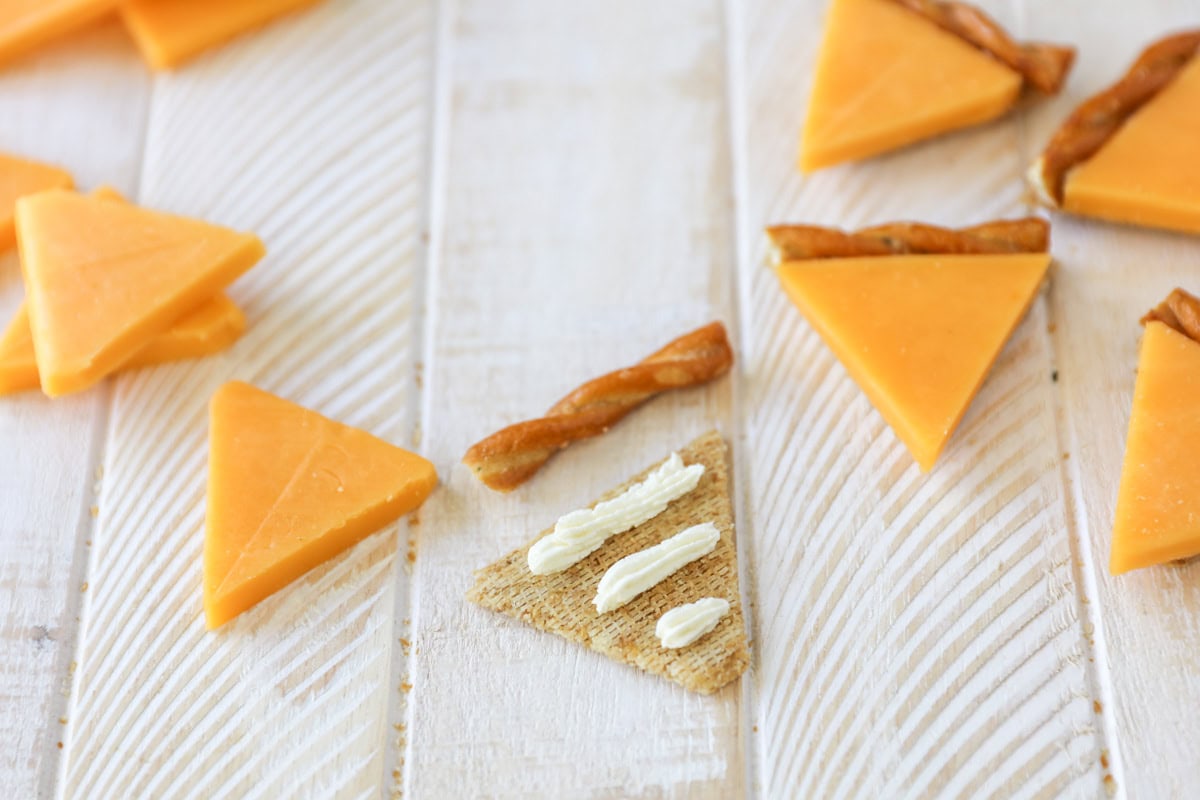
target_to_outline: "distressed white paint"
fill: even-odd
[[[68,684],[90,534],[103,426],[108,403],[108,388],[104,386],[86,395],[50,402],[37,391],[0,399],[0,784],[6,797],[46,796],[52,789],[66,713]],[[105,182],[129,193],[136,188],[141,157],[143,124],[150,82],[119,27],[109,24],[63,41],[35,55],[0,66],[0,151],[57,163],[72,172],[78,184],[88,188]],[[0,327],[21,301],[23,292],[15,250],[0,255]]]
[[[249,317],[247,337],[220,357],[142,371],[116,381],[105,456],[105,478],[92,554],[60,792],[66,797],[220,797],[363,796],[385,778],[395,624],[408,581],[398,569],[397,538],[404,526],[391,526],[215,633],[204,630],[200,597],[208,397],[222,381],[239,378],[402,445],[410,443],[417,392],[413,378],[418,230],[423,198],[431,6],[348,0],[322,5],[155,81],[144,159],[141,202],[259,232],[269,256],[229,292]]]
[[[451,20],[452,50],[443,80],[447,105],[440,221],[432,275],[425,439],[446,483],[423,510],[416,568],[419,590],[408,789],[415,798],[479,793],[495,797],[733,796],[743,781],[737,686],[706,699],[561,640],[464,603],[473,572],[714,425],[731,432],[729,382],[656,400],[601,437],[557,455],[530,483],[508,496],[484,488],[458,461],[471,441],[546,408],[580,382],[639,359],[676,336],[714,318],[731,320],[731,221],[720,5],[715,2],[568,4],[547,0],[499,3],[471,0],[459,3]]]
[[[760,0],[734,5],[734,40],[740,42],[739,97],[742,333],[749,460],[747,511],[757,601],[759,777],[771,796],[1091,795],[1101,790],[1101,732],[1093,713],[1094,684],[1075,585],[1068,508],[1062,503],[1047,307],[1041,298],[1016,333],[935,469],[925,476],[761,264],[766,250],[759,230],[764,223],[795,221],[854,227],[899,218],[957,225],[1023,213],[1019,117],[960,133],[881,158],[801,177],[792,168],[820,32],[821,2],[782,3]],[[990,2],[999,19],[1019,31],[1023,25],[1014,7]]]
[[[1065,487],[1077,515],[1086,574],[1081,593],[1096,612],[1095,646],[1104,653],[1102,678],[1107,685],[1101,713],[1113,744],[1108,755],[1115,784],[1131,798],[1200,797],[1200,719],[1195,712],[1200,703],[1200,564],[1151,568],[1116,577],[1108,575],[1111,532],[1141,335],[1137,320],[1177,286],[1200,292],[1200,239],[1057,216],[1055,231],[1058,272],[1051,303],[1057,324],[1054,339],[1060,361],[1060,404],[1066,441]],[[1038,33],[1069,24],[1084,41],[1104,44],[1083,49],[1070,95],[1030,119],[1027,138],[1032,149],[1040,148],[1064,113],[1089,94],[1117,79],[1146,44],[1171,32],[1200,26],[1195,4],[1186,0],[1158,0],[1152,3],[1118,4],[1098,18],[1086,0],[1049,4]]]
[[[768,0],[643,3],[334,0],[152,83],[112,24],[0,72],[0,148],[64,162],[86,186],[112,182],[151,204],[261,231],[272,255],[231,290],[252,321],[249,336],[223,357],[145,371],[92,394],[51,404],[32,396],[0,405],[0,786],[73,796],[574,796],[1098,796],[1106,785],[1135,798],[1197,795],[1200,615],[1194,566],[1107,577],[1107,543],[1136,361],[1136,317],[1176,283],[1196,289],[1194,239],[1056,218],[1054,278],[1010,343],[935,472],[925,477],[762,268],[761,225],[785,220],[851,225],[904,217],[954,224],[1023,212],[1020,170],[1071,106],[1111,80],[1147,40],[1196,21],[1187,0],[1132,4],[985,2],[1005,24],[1037,38],[1075,40],[1083,55],[1064,96],[992,125],[803,179],[792,168],[823,2]],[[471,572],[714,424],[733,444],[742,558],[756,660],[741,685],[704,699],[464,603]],[[216,384],[238,376],[403,444],[415,435],[444,478],[400,558],[393,526],[215,635],[203,632],[198,598],[207,397]],[[643,356],[678,333],[720,317],[739,341],[739,370],[717,386],[655,400],[601,439],[571,448],[513,496],[490,493],[456,462],[472,440],[544,408],[580,381]],[[92,521],[93,459],[106,461],[79,636],[73,630]],[[63,679],[78,659],[61,774],[56,755]],[[0,311],[14,306],[20,291],[12,259],[0,260]],[[428,263],[416,235],[429,219]],[[43,623],[56,638],[29,637]]]

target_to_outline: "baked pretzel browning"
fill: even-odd
[[[893,0],[995,58],[1020,74],[1026,82],[1045,94],[1056,94],[1061,88],[1074,61],[1075,51],[1073,47],[1039,43],[1017,43],[999,25],[980,9],[966,3],[943,0]]]
[[[1033,216],[1020,219],[995,221],[960,229],[951,229],[918,223],[902,222],[874,226],[851,232],[836,229],[802,225],[776,225],[766,229],[772,248],[772,263],[801,260],[913,254],[943,254],[966,255],[1047,252],[1049,245],[1049,224],[1044,220]]]
[[[1145,315],[1140,322],[1144,325],[1153,321],[1163,322],[1178,332],[1200,343],[1200,299],[1177,287],[1164,301]]]
[[[1041,199],[1049,205],[1062,205],[1067,173],[1075,166],[1087,160],[1103,147],[1126,121],[1173,80],[1200,50],[1200,29],[1165,37],[1144,50],[1124,77],[1104,91],[1091,97],[1078,107],[1058,129],[1031,171],[1031,180]]]
[[[558,402],[542,417],[509,426],[473,445],[462,459],[490,489],[510,492],[532,477],[553,455],[573,442],[602,434],[636,408],[662,392],[698,385],[715,379],[728,372],[733,362],[733,354],[723,323],[713,322],[673,341],[635,365],[601,376],[580,386]]]

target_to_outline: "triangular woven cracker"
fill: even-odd
[[[707,469],[695,489],[672,503],[665,511],[641,525],[609,539],[605,545],[572,567],[543,577],[531,573],[526,559],[530,545],[553,530],[549,528],[528,544],[476,573],[476,583],[466,596],[473,602],[586,646],[609,657],[675,681],[688,689],[708,695],[740,676],[750,661],[740,600],[736,548],[725,444],[715,431],[699,437],[679,452],[685,464],[703,463]],[[597,584],[607,569],[620,558],[659,543],[689,526],[712,521],[722,534],[714,552],[688,565],[617,610],[599,616],[593,605]],[[656,621],[671,608],[706,597],[728,599],[731,609],[714,630],[689,646],[673,650],[663,648],[655,634]],[[615,497],[648,475],[658,463],[598,499],[596,503]]]

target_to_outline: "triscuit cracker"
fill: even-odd
[[[686,464],[703,463],[707,469],[695,489],[675,501],[662,513],[643,524],[609,539],[600,549],[564,571],[544,576],[532,575],[527,562],[528,551],[533,542],[552,532],[552,527],[521,548],[476,573],[476,583],[466,596],[470,601],[584,645],[611,658],[672,680],[690,690],[709,695],[743,674],[750,660],[740,599],[736,547],[725,443],[715,430],[700,437],[678,452]],[[600,616],[592,603],[601,576],[618,559],[659,543],[687,527],[711,521],[722,534],[714,552],[688,565],[620,608]],[[725,598],[731,609],[712,632],[690,645],[676,650],[664,649],[654,633],[657,621],[667,610],[706,597]],[[661,461],[595,501],[609,500],[645,478]]]

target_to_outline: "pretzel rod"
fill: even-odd
[[[772,248],[772,263],[801,260],[911,254],[950,254],[961,255],[1047,252],[1049,244],[1049,224],[1036,216],[1014,220],[1000,220],[960,229],[949,229],[918,223],[900,222],[870,227],[851,232],[815,226],[795,225],[776,225],[766,229]]]
[[[1073,47],[1039,43],[1017,43],[999,25],[980,9],[966,3],[941,0],[893,0],[896,2],[987,53],[1022,75],[1025,81],[1045,94],[1055,94],[1060,90],[1073,63],[1076,51]]]
[[[1140,323],[1144,325],[1152,321],[1162,322],[1200,344],[1200,299],[1177,287],[1166,299],[1142,318]]]
[[[1073,112],[1054,134],[1045,150],[1030,171],[1030,179],[1043,203],[1052,206],[1062,205],[1066,176],[1070,169],[1094,155],[1117,131],[1125,121],[1169,84],[1200,50],[1200,30],[1192,30],[1159,40],[1144,50],[1126,74],[1115,84],[1088,99]]]
[[[544,417],[523,422],[505,428],[475,444],[466,453],[463,460],[490,489],[507,492],[515,489],[535,474],[553,455],[573,442],[602,434],[636,408],[662,392],[702,384],[724,375],[732,366],[733,354],[723,323],[713,322],[673,341],[635,365],[607,374],[583,384],[553,406]]]

